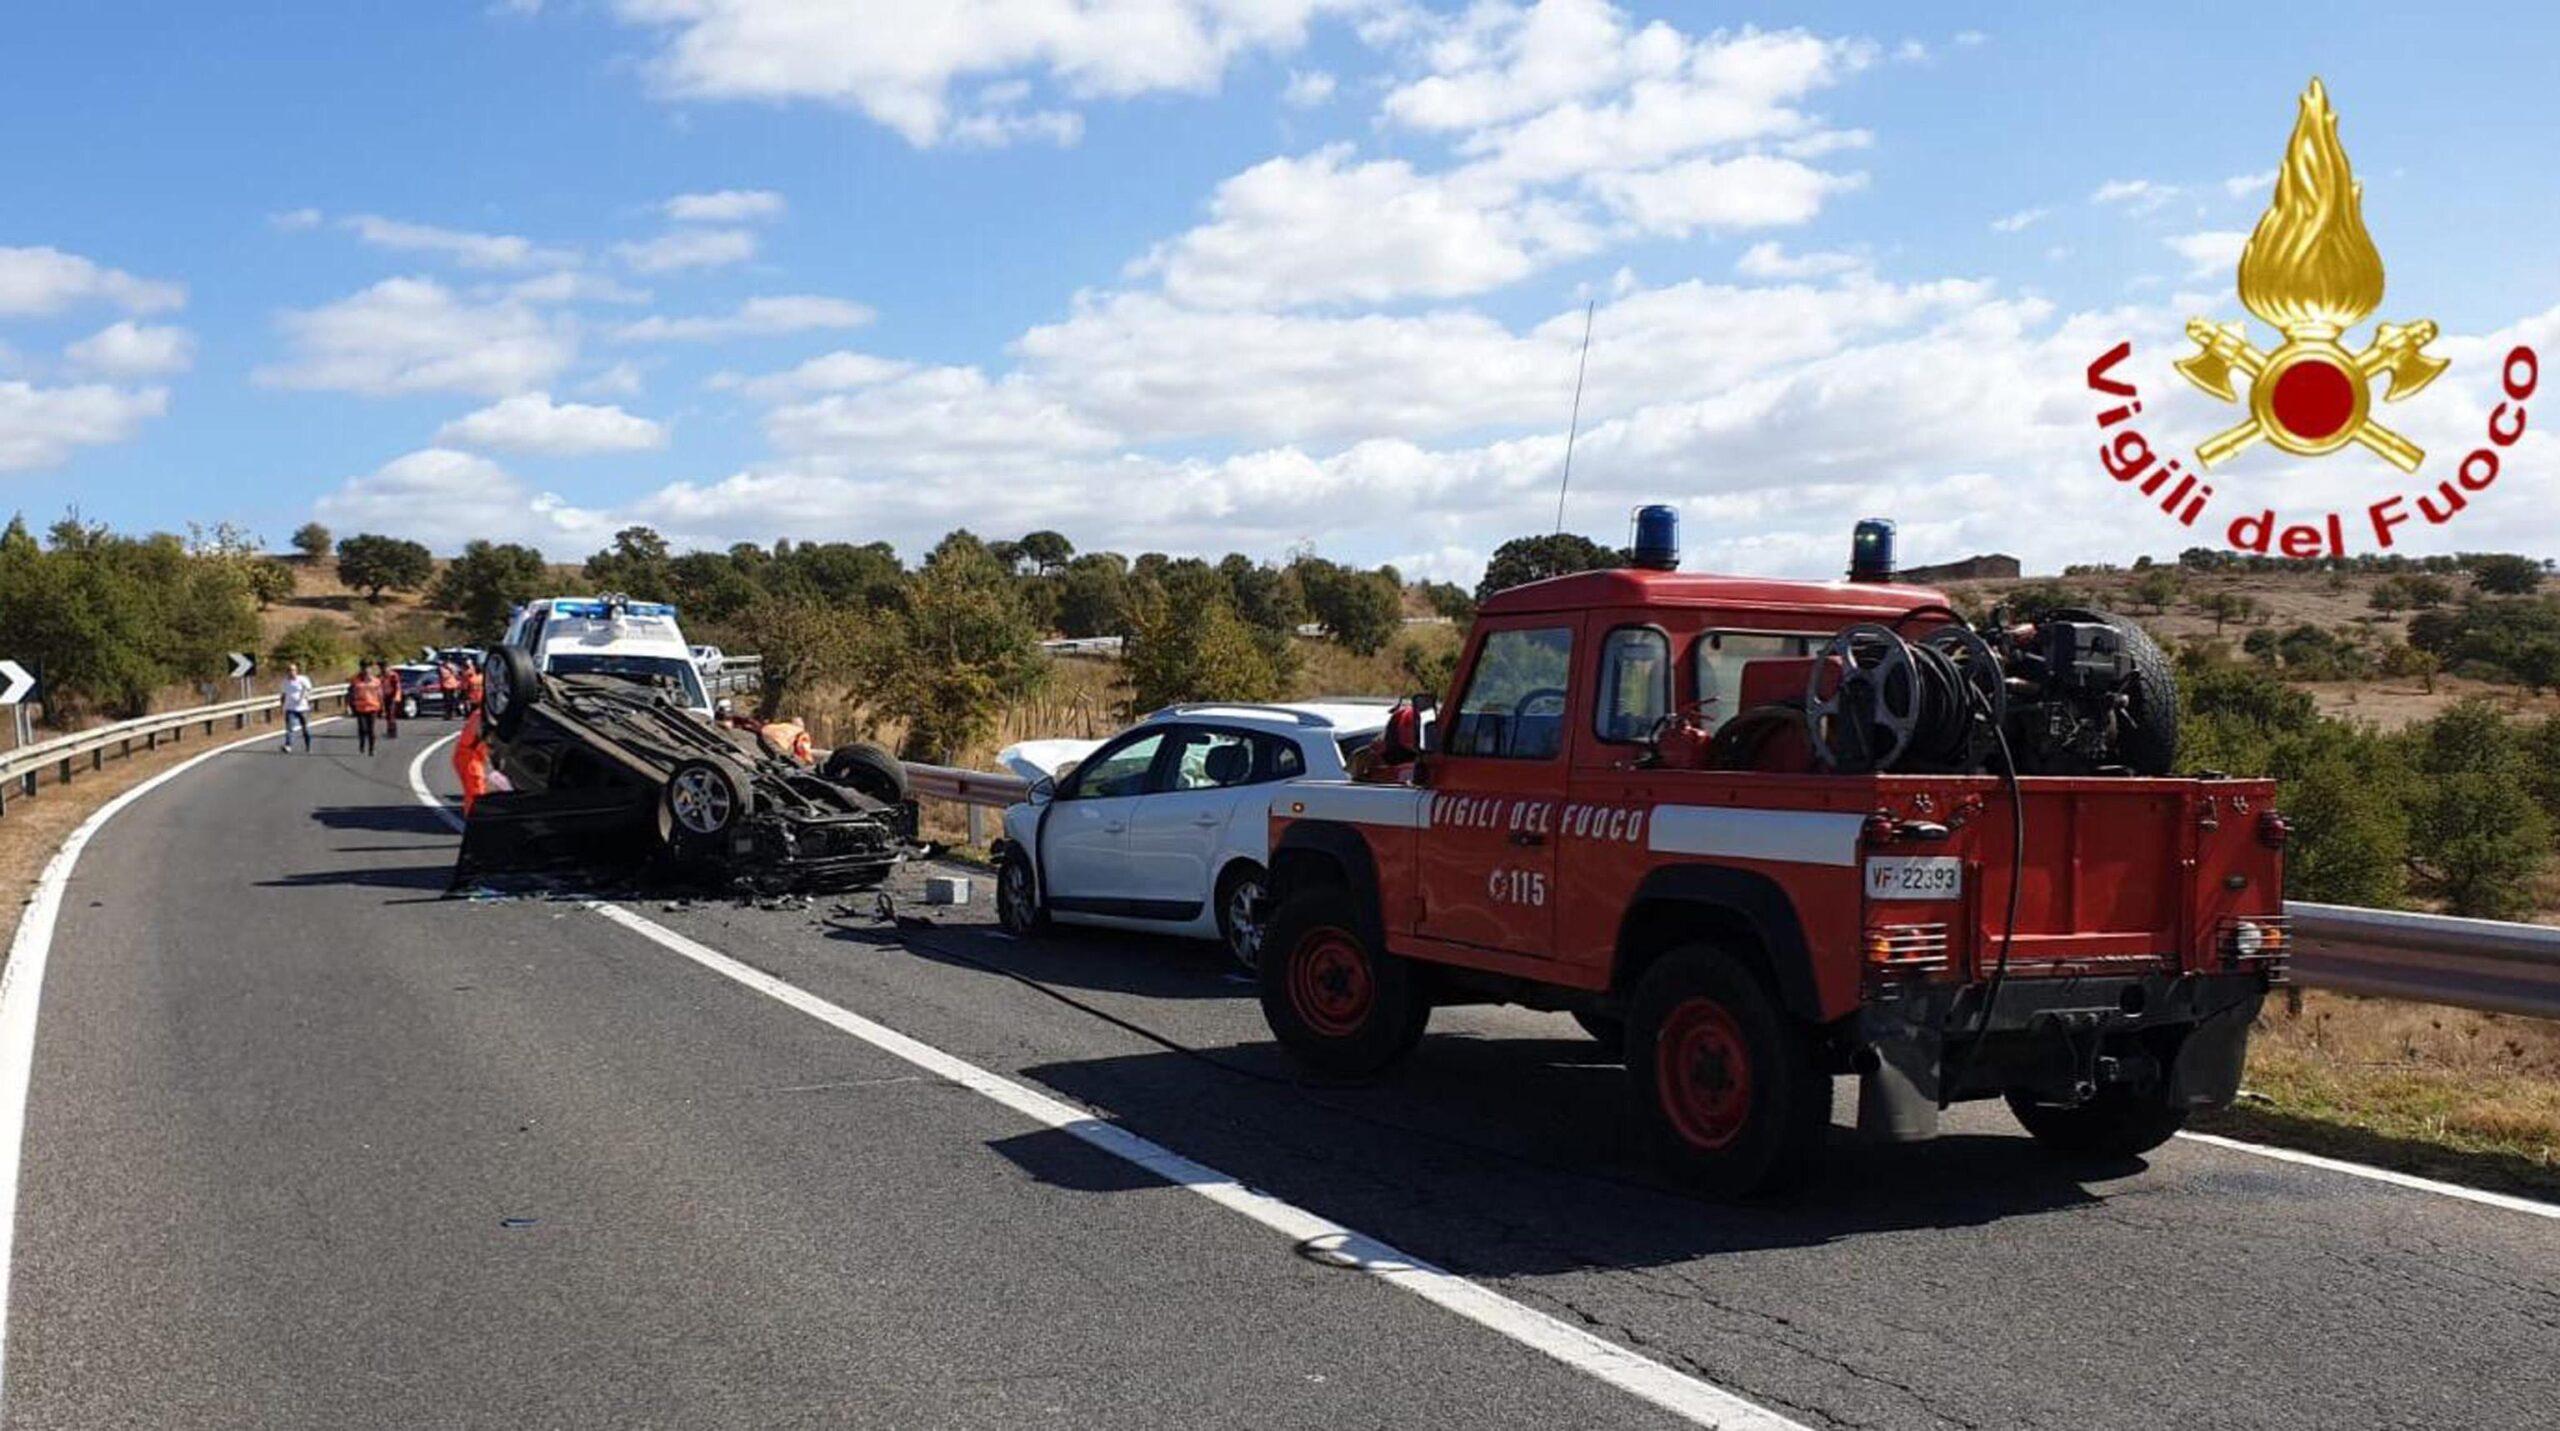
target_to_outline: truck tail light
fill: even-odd
[[[1871,973],[1926,973],[1943,971],[1949,967],[1949,940],[1947,924],[1936,923],[1872,925],[1864,931],[1863,948]]]
[[[2291,946],[2288,915],[2270,914],[2228,918],[2223,922],[2219,943],[2226,960],[2235,967],[2260,968],[2280,978],[2286,966]]]
[[[2279,812],[2271,808],[2262,813],[2257,824],[2257,834],[2261,843],[2272,849],[2283,849],[2288,842],[2292,828],[2289,820]]]

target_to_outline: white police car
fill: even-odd
[[[1033,934],[1050,920],[1221,940],[1248,971],[1258,963],[1268,859],[1269,785],[1291,779],[1345,780],[1350,759],[1384,729],[1391,704],[1335,701],[1298,704],[1193,704],[1160,709],[1108,741],[1041,740],[1002,751],[1000,761],[1034,782],[1030,801],[1007,808],[998,849],[997,909],[1002,927],[1017,935]]]
[[[550,597],[528,602],[513,615],[503,643],[524,650],[537,670],[554,675],[608,676],[661,687],[674,703],[709,717],[715,708],[707,683],[678,624],[676,608],[666,603],[634,601],[618,594],[595,597]]]

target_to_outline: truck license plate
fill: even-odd
[[[1962,896],[1962,861],[1960,857],[1936,856],[1932,857],[1876,857],[1866,861],[1866,896],[1871,900],[1953,900]]]

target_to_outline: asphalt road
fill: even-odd
[[[27,1118],[6,1339],[5,1410],[11,1426],[1641,1426],[1677,1423],[1657,1407],[1374,1277],[1304,1259],[1267,1228],[898,1058],[570,902],[441,898],[455,839],[406,783],[424,721],[371,761],[325,726],[318,757],[228,753],[141,799],[92,842],[69,888],[43,992]],[[1734,1210],[1664,1189],[1631,1154],[1618,1073],[1562,1018],[1499,1010],[1443,1010],[1414,1062],[1371,1087],[1306,1086],[1270,1046],[1250,994],[1205,946],[1087,934],[1016,943],[992,932],[983,879],[976,906],[880,921],[865,907],[628,904],[634,912],[788,983],[1809,1426],[2122,1428],[2550,1425],[2560,1388],[2560,1223],[2185,1141],[2097,1181],[2060,1172],[1997,1112],[1964,1109],[1936,1144],[1868,1150],[1839,1137],[1830,1180],[1800,1207]]]

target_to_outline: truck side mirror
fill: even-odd
[[[1382,764],[1400,765],[1414,761],[1422,752],[1425,740],[1420,701],[1416,698],[1408,698],[1397,703],[1390,711],[1377,739],[1378,757]]]

